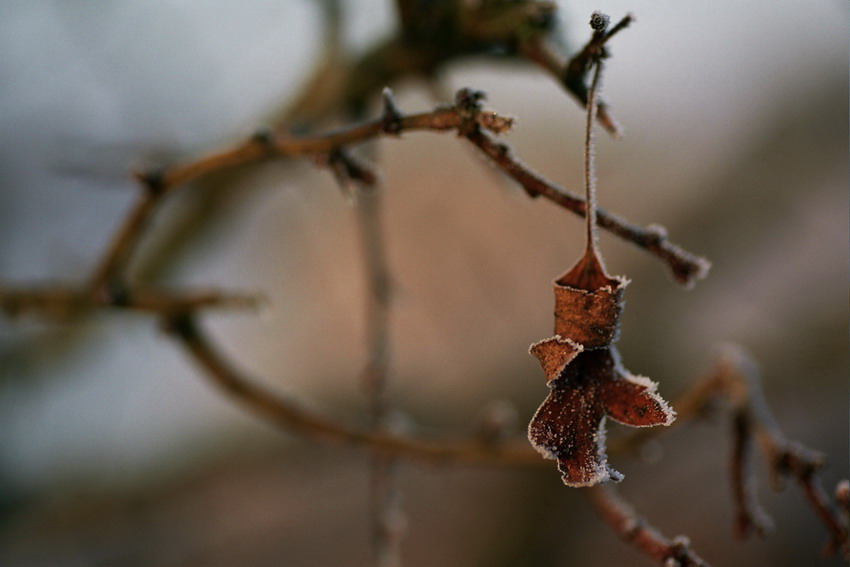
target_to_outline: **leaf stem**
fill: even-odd
[[[587,233],[587,252],[597,256],[596,245],[597,223],[596,179],[594,157],[595,152],[594,125],[598,108],[598,93],[602,65],[601,60],[597,57],[594,62],[595,67],[591,86],[588,97],[585,141],[584,152],[584,180],[586,199],[586,212],[585,216]]]

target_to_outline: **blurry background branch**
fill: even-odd
[[[654,560],[659,565],[681,567],[711,567],[690,549],[690,542],[686,536],[679,536],[671,540],[665,537],[654,528],[636,515],[635,511],[609,486],[598,486],[588,489],[588,495],[600,515],[620,537]]]

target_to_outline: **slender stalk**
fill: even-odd
[[[367,279],[366,315],[367,319],[367,347],[368,358],[363,377],[366,393],[369,399],[372,427],[377,431],[389,431],[388,418],[389,411],[387,389],[391,351],[389,319],[391,298],[390,279],[381,222],[382,194],[374,187],[371,191],[359,194],[357,202],[357,213],[362,242],[364,271]],[[398,460],[393,456],[374,452],[371,461],[371,519],[375,554],[377,567],[400,567],[402,563],[400,547],[403,523],[397,479]]]
[[[597,229],[597,212],[595,159],[594,128],[598,106],[598,95],[602,64],[598,57],[595,61],[593,78],[588,97],[584,154],[584,177],[586,209],[587,252],[596,255]]]

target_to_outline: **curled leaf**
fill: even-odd
[[[608,481],[620,481],[623,475],[607,464],[605,438],[605,422],[608,417],[622,424],[637,427],[668,425],[675,419],[675,413],[656,391],[656,384],[647,378],[633,375],[622,366],[619,355],[612,343],[618,338],[623,290],[629,282],[624,278],[607,276],[594,251],[590,250],[573,268],[553,283],[555,298],[555,335],[530,346],[530,353],[538,359],[544,371],[550,392],[530,422],[528,432],[530,442],[544,457],[557,460],[564,483],[570,486],[589,486]]]
[[[608,465],[605,450],[605,421],[608,417],[622,424],[637,427],[668,425],[674,420],[675,414],[669,406],[656,392],[656,384],[644,377],[634,376],[622,367],[615,347],[586,350],[577,350],[572,341],[557,336],[534,344],[529,351],[538,358],[546,374],[550,392],[532,419],[528,431],[530,442],[545,457],[557,460],[564,483],[570,486],[589,486],[610,480],[621,481],[622,475]],[[567,361],[559,366],[561,360]]]
[[[617,278],[615,286],[607,285],[594,291],[589,291],[568,286],[557,281],[553,283],[555,299],[555,333],[563,337],[567,337],[586,348],[597,348],[606,346],[617,340],[619,333],[618,319],[622,311],[622,300],[623,290],[629,282],[626,278]]]
[[[547,378],[547,383],[552,380],[557,378],[565,370],[567,365],[580,353],[584,350],[583,346],[575,342],[570,339],[566,339],[556,335],[555,337],[548,338],[531,345],[529,352],[537,358],[542,366]]]

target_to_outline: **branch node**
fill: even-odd
[[[275,134],[270,128],[261,128],[254,133],[250,138],[250,141],[258,145],[270,155],[274,154],[276,149],[275,142]]]
[[[171,313],[161,319],[161,328],[164,332],[178,337],[187,342],[191,342],[197,339],[198,335],[198,330],[194,318],[190,312],[183,311]]]
[[[513,126],[514,118],[507,116],[502,116],[495,112],[479,112],[476,116],[476,121],[478,125],[496,134],[501,134],[509,131]]]
[[[479,130],[478,116],[482,108],[481,103],[486,97],[486,94],[482,91],[473,90],[468,88],[463,88],[456,92],[455,103],[455,107],[461,118],[461,122],[457,129],[459,137],[469,137]]]
[[[382,131],[387,134],[397,136],[402,132],[402,115],[395,102],[392,91],[389,87],[385,87],[382,92],[383,110],[381,121]]]
[[[330,168],[340,187],[348,195],[350,182],[357,182],[361,187],[372,189],[377,183],[377,175],[365,165],[356,159],[344,147],[337,147],[326,155],[323,162],[319,161],[320,165],[325,165]]]
[[[135,179],[144,186],[148,194],[152,197],[158,197],[163,193],[166,188],[165,179],[165,167],[159,167],[145,171],[132,173]]]
[[[457,91],[455,98],[455,106],[460,110],[472,113],[477,112],[481,110],[481,102],[486,99],[486,95],[483,91],[471,89],[467,87],[464,87]]]
[[[130,292],[127,286],[121,280],[112,279],[105,284],[102,289],[103,298],[108,305],[115,307],[125,307],[129,306],[131,301]]]

